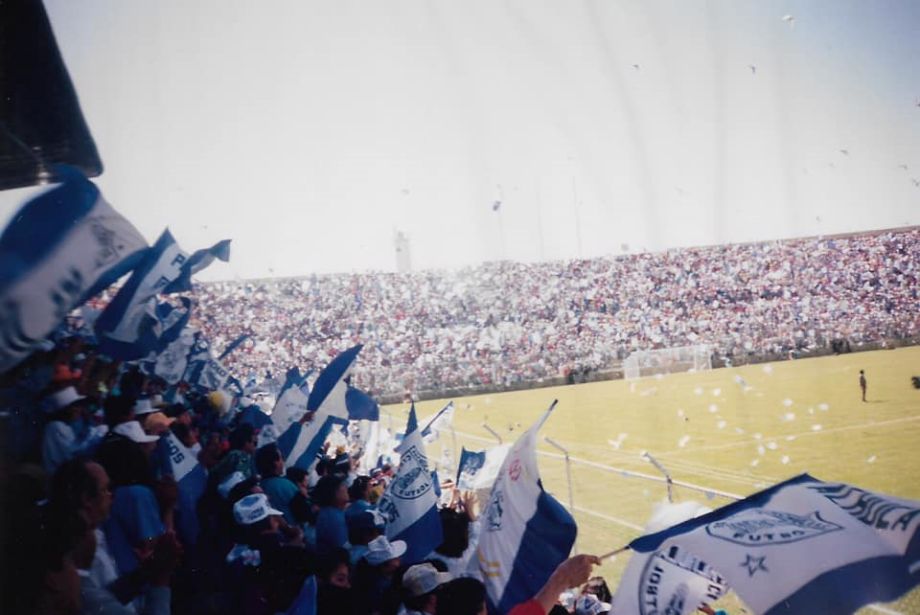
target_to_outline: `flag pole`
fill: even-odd
[[[574,515],[574,508],[573,491],[571,475],[571,463],[568,450],[563,447],[558,443],[547,436],[543,440],[563,453],[565,462],[567,484],[568,488],[569,509]],[[576,541],[573,545],[573,550],[574,554],[578,555],[577,538]]]
[[[613,557],[630,549],[630,545],[627,545],[611,551],[605,554],[597,556],[599,560],[604,560]]]
[[[648,460],[657,469],[665,476],[668,499],[669,503],[673,503],[673,482],[671,476],[663,465],[648,452],[644,451],[642,456]]]
[[[482,426],[485,429],[494,437],[498,440],[499,445],[503,444],[503,441],[500,435],[494,430],[486,423],[483,423]]]

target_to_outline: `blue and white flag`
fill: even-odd
[[[348,381],[351,370],[363,346],[359,344],[338,354],[318,376],[308,397],[307,410],[313,412],[321,411],[330,416],[337,422],[344,425],[350,420],[379,420],[379,406],[371,397],[350,385]]]
[[[155,244],[148,251],[129,279],[99,316],[94,324],[101,352],[118,359],[135,360],[154,352],[157,339],[153,332],[156,319],[152,312],[156,307],[156,297],[166,285],[178,276],[188,256],[179,248],[169,231],[165,230]]]
[[[402,559],[407,565],[420,562],[443,541],[441,521],[437,508],[438,500],[413,404],[410,411],[405,437],[399,448],[401,456],[397,472],[377,504],[378,511],[385,517],[387,523],[385,532],[388,540],[405,540],[408,549]]]
[[[440,432],[451,429],[454,410],[454,402],[452,400],[446,405],[433,417],[427,421],[426,425],[422,430],[422,436],[426,444],[430,445],[439,439]]]
[[[285,467],[297,466],[308,472],[315,462],[322,447],[336,422],[334,418],[324,413],[316,413],[311,421],[304,424],[299,421],[292,423],[278,438],[276,443],[285,461]]]
[[[147,243],[131,223],[114,210],[102,197],[97,187],[74,168],[60,167],[57,174],[66,177],[64,183],[30,200],[12,217],[12,221],[0,236],[0,373],[7,371],[33,352],[64,319],[68,313],[136,267],[147,249]]]
[[[165,472],[173,476],[178,486],[177,516],[176,523],[177,529],[184,544],[191,545],[196,543],[199,532],[197,505],[206,488],[208,475],[206,470],[197,460],[196,455],[179,440],[172,431],[168,430],[159,440],[158,445],[165,458]]]
[[[543,586],[557,566],[568,557],[576,539],[577,529],[575,521],[569,512],[542,487],[536,457],[536,441],[538,431],[556,405],[555,400],[552,405],[533,426],[518,439],[508,452],[481,518],[482,527],[476,557],[471,563],[473,570],[482,580],[486,586],[489,611],[495,613],[507,613],[511,608],[532,598]]]
[[[845,484],[825,483],[803,474],[725,507],[631,542],[630,547],[634,553],[614,598],[614,610],[618,613],[690,613],[719,596],[723,585],[730,586],[755,612],[768,615],[799,613],[852,613],[868,603],[893,601],[920,583],[920,503],[878,494]]]
[[[305,580],[301,590],[286,612],[286,615],[315,615],[317,611],[317,590],[316,577],[312,575]]]
[[[95,322],[95,329],[101,351],[113,357],[125,360],[134,360],[162,350],[156,333],[157,317],[151,318],[151,310],[158,310],[155,298],[160,293],[175,292],[171,287],[172,283],[188,271],[189,256],[180,248],[167,228],[156,242],[148,251],[129,279],[103,311]]]
[[[157,355],[152,367],[152,372],[159,377],[164,379],[169,385],[175,385],[180,381],[185,373],[188,362],[188,355],[195,342],[195,331],[186,326],[180,333],[178,337],[170,343]]]
[[[277,435],[284,433],[290,425],[298,420],[307,412],[308,394],[305,390],[308,374],[301,375],[298,368],[294,367],[287,371],[284,383],[273,408],[271,418]]]
[[[459,490],[470,490],[491,489],[511,448],[511,444],[503,444],[484,451],[472,451],[462,448],[458,467],[456,483]]]
[[[228,263],[230,256],[230,239],[221,241],[209,248],[197,250],[185,261],[177,278],[171,282],[163,289],[163,293],[187,292],[192,289],[191,279],[193,275],[207,267],[217,259]]]

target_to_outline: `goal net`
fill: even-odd
[[[631,353],[623,362],[623,371],[625,379],[634,379],[659,374],[706,370],[711,369],[711,349],[705,345],[694,345],[650,350],[644,350]]]

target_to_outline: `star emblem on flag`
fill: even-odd
[[[765,565],[765,556],[757,557],[747,554],[744,562],[740,563],[739,565],[746,568],[750,577],[754,576],[756,572],[760,571],[769,572],[769,570]]]

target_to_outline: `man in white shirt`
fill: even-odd
[[[79,394],[74,387],[70,386],[51,395],[49,400],[53,419],[45,426],[42,448],[43,463],[47,476],[51,477],[59,466],[79,454],[87,451],[93,447],[105,433],[106,428],[102,426],[92,428],[84,439],[79,439],[71,425],[85,409],[87,398]]]

